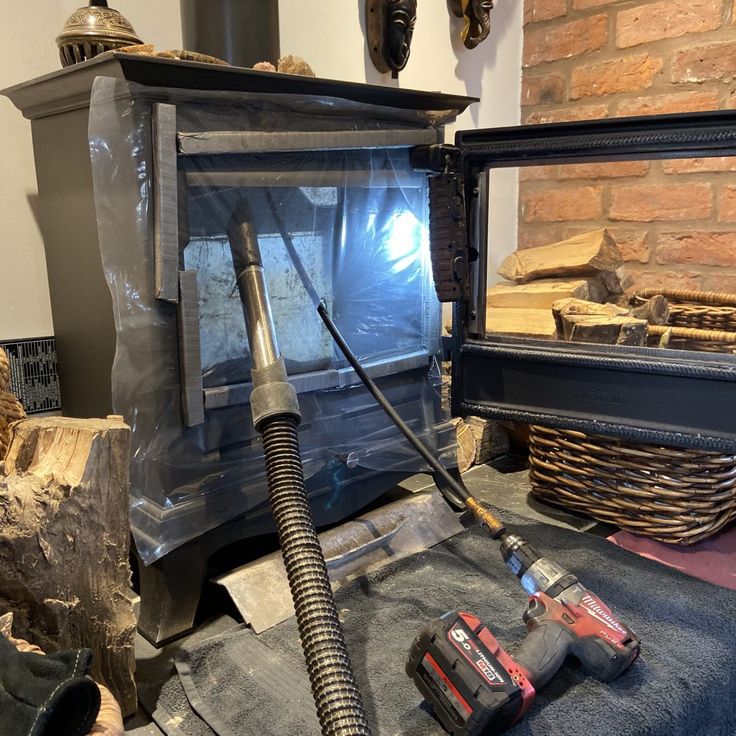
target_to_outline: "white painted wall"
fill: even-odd
[[[443,91],[481,97],[447,132],[450,141],[455,129],[517,124],[520,119],[522,0],[496,0],[491,37],[474,51],[466,50],[459,39],[460,21],[450,16],[444,0],[421,0],[410,62],[398,81],[379,73],[372,65],[364,40],[364,0],[280,0],[282,54],[293,53],[307,59],[318,75],[345,80],[396,85],[407,88]],[[34,211],[37,200],[30,125],[6,98],[0,98],[0,224],[0,340],[53,334],[42,240]],[[27,12],[6,13],[0,26],[1,88],[53,71],[60,66],[54,40],[68,15],[81,4],[80,0],[53,0],[31,16]],[[179,0],[120,0],[116,4],[129,19],[141,37],[161,49],[181,47]],[[515,170],[499,172],[492,183],[491,214],[493,242],[501,245],[493,254],[493,261],[516,248],[517,186]]]
[[[30,124],[4,96],[0,101],[0,300],[0,340],[53,335],[43,243],[36,216],[37,193]],[[78,7],[85,4],[85,0],[47,0],[34,4],[15,4],[13,12],[3,12],[0,27],[0,89],[58,70],[60,65],[55,39],[68,16]],[[179,0],[121,0],[110,5],[119,7],[131,22],[141,38],[155,42],[159,48],[181,48]]]

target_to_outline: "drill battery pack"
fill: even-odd
[[[533,702],[535,691],[526,673],[502,648],[485,625],[475,616],[462,612],[450,612],[426,625],[414,640],[407,664],[406,670],[446,730],[454,736],[469,736],[500,733],[518,720]]]

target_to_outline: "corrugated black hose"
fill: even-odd
[[[293,598],[297,621],[322,733],[331,735],[370,734],[360,693],[355,682],[350,660],[343,636],[323,554],[315,530],[305,488],[295,420],[291,417],[274,417],[261,424],[271,505],[276,522],[282,553]]]

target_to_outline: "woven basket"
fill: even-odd
[[[530,477],[533,495],[545,502],[579,512],[638,534],[671,544],[691,545],[714,534],[736,517],[736,456],[706,451],[626,443],[609,437],[591,436],[575,431],[532,426],[530,438]]]
[[[685,290],[663,290],[650,288],[638,292],[634,297],[641,303],[654,296],[660,294],[668,299],[670,306],[668,324],[664,327],[650,326],[650,332],[657,341],[664,335],[667,339],[667,345],[672,348],[710,352],[736,352],[736,295],[726,293]]]
[[[10,425],[26,416],[21,404],[10,391],[10,365],[7,355],[4,350],[0,347],[0,463],[4,460],[10,442]]]

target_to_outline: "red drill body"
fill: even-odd
[[[619,621],[601,600],[579,583],[576,577],[538,554],[519,537],[504,537],[501,549],[508,565],[531,595],[523,617],[529,633],[512,657],[501,647],[486,625],[473,615],[461,612],[451,612],[424,627],[414,642],[406,670],[448,732],[455,736],[498,733],[512,725],[528,710],[538,690],[554,676],[568,655],[574,656],[595,676],[604,681],[615,679],[632,664],[639,654],[640,642],[635,633]]]

